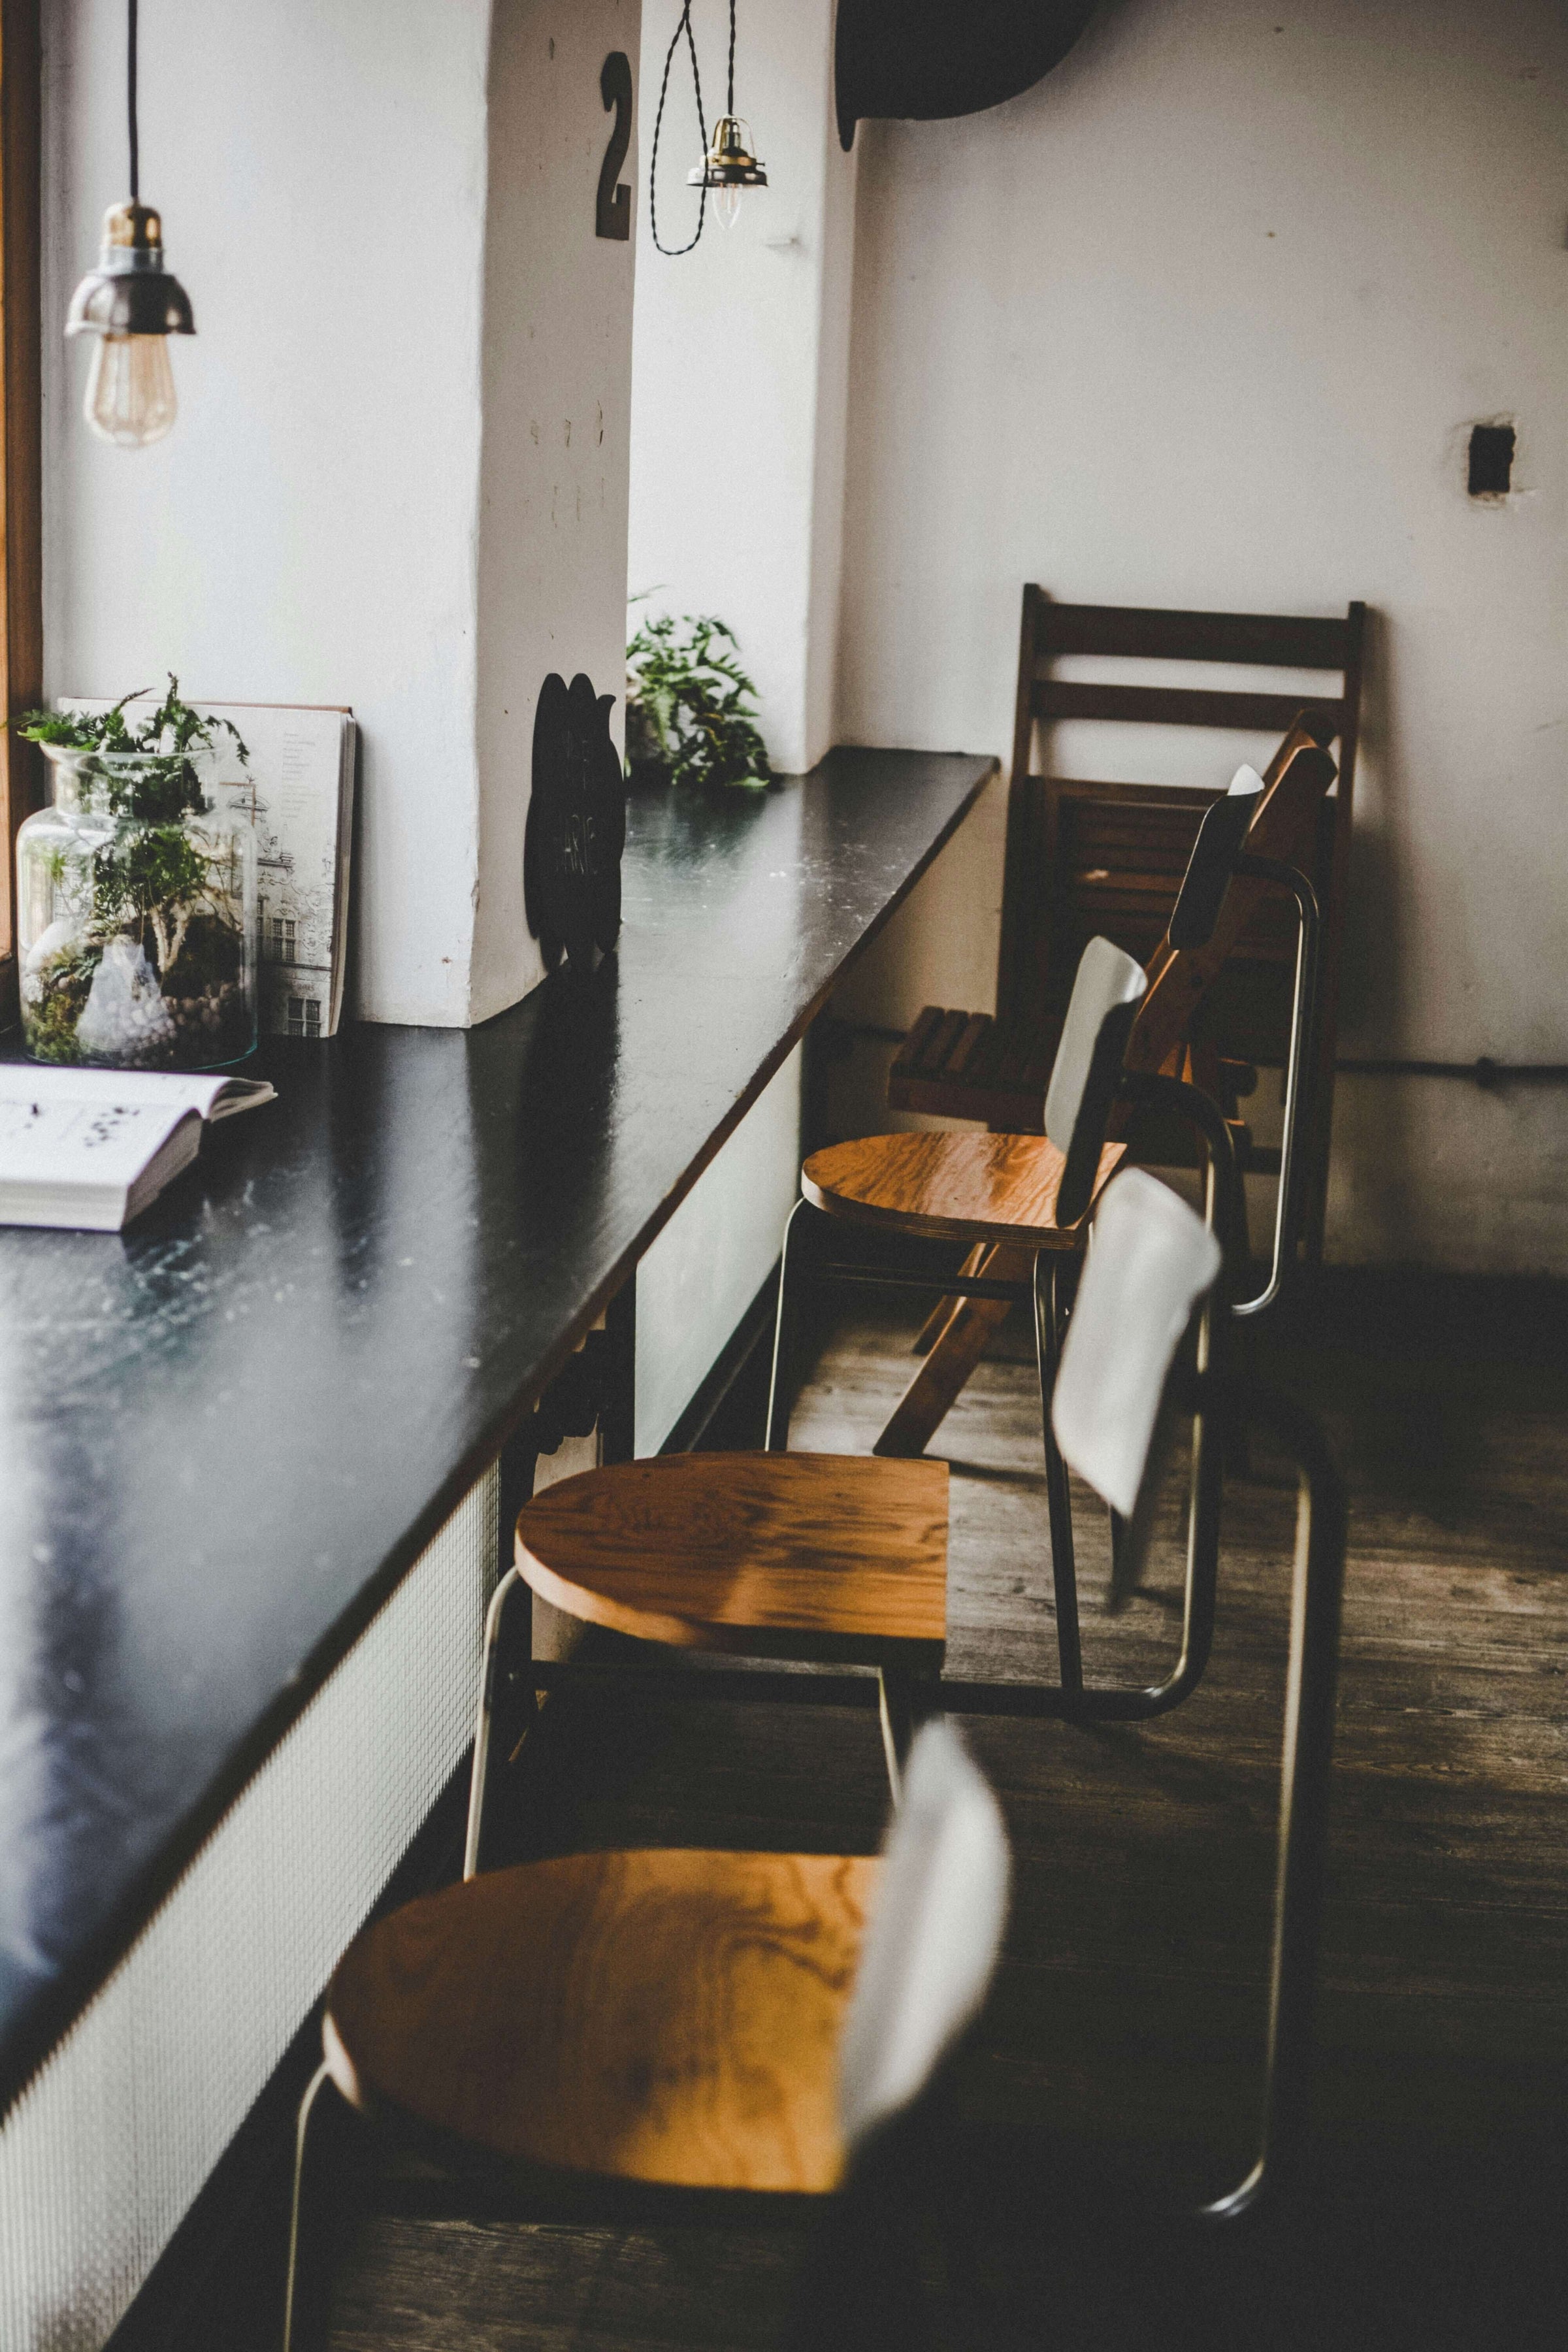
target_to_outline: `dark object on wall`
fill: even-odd
[[[839,0],[836,42],[837,109],[841,145],[851,148],[858,119],[945,119],[988,109],[1028,89],[1059,62],[1083,31],[1096,0]]]
[[[1516,446],[1516,429],[1511,424],[1477,425],[1470,434],[1468,447],[1468,488],[1470,497],[1506,497],[1511,490],[1511,469]]]
[[[604,110],[615,110],[615,122],[602,164],[596,195],[595,233],[598,237],[627,242],[630,238],[632,195],[629,185],[616,182],[630,144],[633,105],[633,78],[629,58],[618,50],[606,56],[599,79]]]
[[[621,764],[607,729],[615,697],[597,695],[590,679],[579,672],[568,688],[559,674],[550,673],[541,688],[534,722],[531,796],[524,836],[524,903],[529,930],[538,940],[547,969],[553,970],[565,951],[574,966],[591,970],[597,951],[610,952],[619,933],[621,902],[620,864],[626,832],[626,791]]]

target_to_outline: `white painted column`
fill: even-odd
[[[603,109],[599,77],[607,54],[621,49],[630,60],[636,88],[642,0],[495,0],[489,78],[489,197],[485,276],[478,575],[477,741],[479,806],[479,878],[468,1017],[479,1021],[516,1001],[542,977],[542,966],[523,919],[521,877],[535,699],[546,674],[586,672],[599,691],[617,698],[611,728],[624,745],[627,478],[635,243],[597,236],[595,192],[616,118]],[[636,195],[638,159],[635,134],[617,177]]]
[[[123,0],[60,0],[45,12],[46,681],[50,694],[118,695],[176,670],[190,698],[352,703],[363,730],[355,887],[357,1010],[374,1020],[463,1026],[515,1001],[540,972],[522,919],[521,856],[534,697],[547,669],[587,669],[601,689],[621,695],[633,244],[595,236],[595,193],[614,120],[602,107],[599,69],[611,48],[638,57],[640,0],[272,0],[240,12],[170,0],[142,12],[141,113],[143,193],[163,210],[171,264],[191,293],[199,333],[174,352],[182,415],[165,442],[131,453],[97,443],[79,415],[88,353],[61,336],[71,288],[96,257],[102,209],[126,194]],[[636,142],[619,176],[635,183]]]
[[[632,592],[649,591],[648,612],[715,613],[733,627],[759,690],[762,728],[777,768],[809,767],[833,740],[856,164],[839,150],[832,113],[833,0],[742,0],[737,56],[736,110],[750,121],[771,185],[743,198],[737,226],[726,229],[711,213],[696,251],[672,259],[655,251],[648,222],[647,167],[664,58],[679,16],[679,0],[645,0],[641,83],[644,167],[638,189],[638,288],[634,338],[629,575]],[[695,224],[697,198],[683,184],[700,147],[685,46],[673,66],[659,156],[660,234],[666,246],[685,242]],[[708,127],[724,108],[728,0],[697,0],[693,9]]]

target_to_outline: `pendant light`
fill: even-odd
[[[85,420],[99,437],[123,447],[143,446],[166,436],[176,419],[176,398],[167,344],[169,334],[195,332],[190,300],[176,278],[164,268],[160,215],[140,201],[137,100],[137,0],[128,0],[127,95],[130,153],[130,198],[106,212],[99,268],[83,278],[72,299],[66,328],[68,337],[90,332],[98,337],[84,401]]]
[[[734,115],[734,68],[736,28],[736,0],[730,0],[728,111],[715,124],[711,144],[706,131],[696,46],[690,24],[691,0],[685,0],[666,57],[656,117],[649,169],[649,218],[653,242],[658,252],[672,257],[691,251],[700,238],[705,222],[709,192],[712,190],[719,216],[731,226],[738,216],[741,194],[746,187],[766,187],[767,173],[750,148],[751,127]],[[657,167],[663,115],[674,56],[684,36],[690,58],[700,134],[705,150],[701,162],[688,173],[688,184],[700,189],[699,218],[692,236],[686,244],[669,247],[660,239],[657,214]]]
[[[714,191],[715,210],[722,222],[732,228],[739,216],[742,194],[748,188],[767,187],[767,173],[751,148],[751,126],[734,114],[734,76],[737,0],[730,0],[730,34],[726,112],[715,125],[712,140],[701,163],[688,174],[688,184]]]

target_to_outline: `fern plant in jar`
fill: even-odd
[[[219,807],[205,793],[198,762],[226,730],[242,762],[246,747],[227,722],[208,719],[180,700],[173,676],[166,697],[137,724],[127,713],[134,695],[102,713],[35,711],[10,723],[40,746],[50,767],[51,803],[25,821],[17,835],[17,943],[24,1043],[39,1061],[145,1068],[210,1068],[251,1052],[257,1037],[257,875],[253,829],[243,811]]]

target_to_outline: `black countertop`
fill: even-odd
[[[500,1446],[783,1061],[845,967],[876,932],[968,811],[995,763],[966,756],[838,750],[809,775],[763,794],[634,795],[629,814],[621,950],[588,982],[560,972],[511,1011],[470,1032],[356,1025],[328,1045],[268,1041],[255,1066],[279,1087],[279,1103],[208,1131],[199,1163],[123,1236],[0,1229],[0,2113],[104,1977],[234,1796]]]

